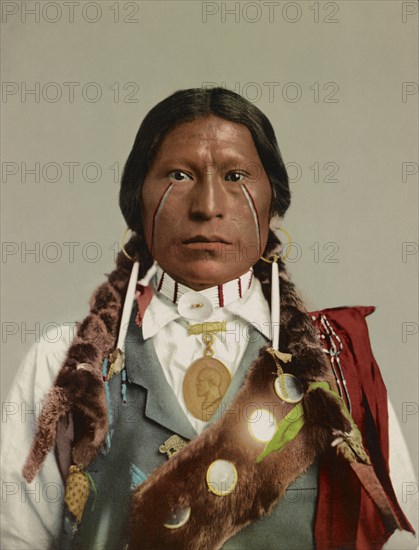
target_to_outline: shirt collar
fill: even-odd
[[[204,290],[199,291],[199,294],[207,299],[211,303],[214,308],[221,308],[246,296],[251,286],[253,278],[253,270],[251,267],[246,273],[223,284],[217,285]],[[167,273],[157,266],[155,285],[157,292],[162,294],[175,304],[178,304],[183,295],[193,290],[185,285],[176,281]]]
[[[223,307],[215,307],[213,314],[208,320],[220,320],[233,321],[237,317],[246,322],[253,325],[256,329],[268,339],[270,339],[270,311],[269,306],[263,294],[260,282],[256,277],[252,277],[250,283],[249,287],[242,297],[230,302]],[[143,316],[142,324],[143,338],[146,339],[154,337],[157,333],[169,323],[182,318],[175,303],[170,299],[156,290],[160,280],[161,270],[153,279],[152,283],[154,294]],[[182,284],[185,293],[191,289]]]

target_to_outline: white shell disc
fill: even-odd
[[[178,303],[178,311],[183,318],[194,320],[206,320],[213,314],[213,306],[210,300],[206,296],[194,291],[189,291],[181,296]]]
[[[189,519],[191,511],[191,507],[188,507],[177,510],[171,514],[167,521],[163,524],[165,528],[172,529],[176,529],[183,526]]]
[[[238,475],[236,467],[232,462],[222,459],[218,459],[211,463],[207,470],[206,479],[209,490],[219,496],[225,496],[232,492],[236,486],[238,479]]]
[[[298,403],[302,399],[304,394],[302,385],[298,378],[293,375],[288,373],[284,373],[276,378],[274,384],[275,391],[278,396],[284,401],[288,403]]]
[[[272,412],[267,409],[256,409],[251,415],[248,420],[248,427],[249,431],[253,438],[260,442],[266,443],[272,439],[277,430],[277,424]]]

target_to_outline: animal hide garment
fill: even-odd
[[[307,470],[317,456],[322,454],[334,439],[333,430],[350,431],[350,426],[337,401],[320,388],[307,392],[303,399],[305,423],[298,436],[279,452],[273,452],[258,463],[256,459],[266,445],[253,438],[249,430],[249,419],[255,409],[266,409],[273,413],[277,424],[293,409],[294,405],[281,401],[274,389],[274,381],[277,375],[274,360],[264,348],[248,373],[245,383],[223,416],[155,471],[150,476],[133,494],[130,533],[130,547],[146,550],[179,549],[197,550],[221,548],[224,543],[242,528],[271,511],[274,506],[283,496],[289,485]],[[208,468],[212,462],[221,459],[232,462],[237,470],[238,480],[233,492],[223,496],[215,494],[209,490],[206,479]],[[169,518],[190,508],[190,515],[186,523],[176,529],[164,527]],[[323,374],[321,380],[327,380],[332,386],[332,376]],[[302,381],[307,388],[307,381]]]

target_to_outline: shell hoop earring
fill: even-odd
[[[129,255],[125,248],[125,241],[128,231],[130,231],[130,229],[131,228],[127,227],[122,236],[121,243],[121,249],[125,256],[130,260],[134,262],[136,260],[131,256]]]
[[[292,241],[292,238],[289,232],[283,227],[279,227],[272,231],[281,231],[286,237],[288,241],[283,249],[286,248],[286,252],[282,256],[278,254],[273,254],[273,259],[271,260],[262,256],[261,255],[260,259],[267,263],[275,263],[280,259],[284,262],[288,259],[290,252],[290,248],[289,246]]]

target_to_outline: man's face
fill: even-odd
[[[197,391],[197,395],[200,397],[204,396],[209,391],[210,387],[207,381],[203,377],[199,377],[198,376],[196,385]]]
[[[164,270],[176,280],[198,290],[226,282],[245,273],[258,259],[264,250],[268,236],[271,195],[271,186],[261,162],[250,132],[246,126],[212,116],[179,125],[167,134],[159,148],[142,187],[141,214],[147,244],[154,258]]]

